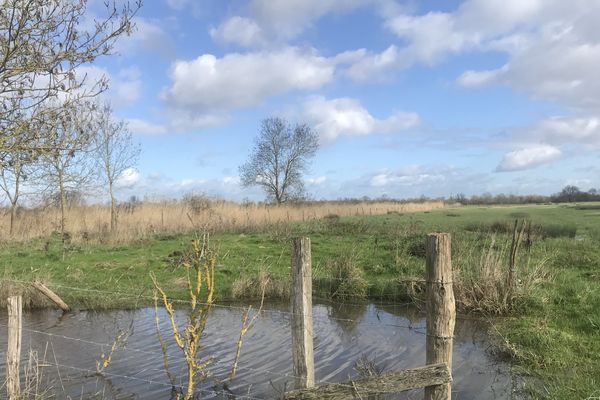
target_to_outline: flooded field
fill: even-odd
[[[62,316],[59,312],[48,310],[25,313],[23,321],[23,365],[30,349],[38,353],[41,375],[36,392],[48,391],[49,398],[70,399],[169,399],[174,393],[163,367],[163,357],[156,333],[153,308],[145,308],[140,310],[100,312],[82,311]],[[367,357],[385,372],[425,365],[425,319],[412,308],[372,304],[358,305],[339,305],[322,303],[314,305],[314,335],[316,376],[317,382],[340,382],[359,375],[354,364],[362,357]],[[229,398],[272,399],[295,386],[292,370],[289,304],[269,303],[245,338],[237,377],[227,391],[209,381],[198,390],[198,398]],[[511,399],[512,381],[508,366],[490,358],[485,326],[480,322],[458,318],[455,332],[453,399]],[[233,360],[243,312],[241,307],[225,306],[213,308],[203,340],[202,357],[214,357],[216,361],[211,370],[216,377],[226,378]],[[168,341],[169,364],[177,385],[185,386],[185,362],[172,340],[170,326],[164,310],[160,310],[162,333]],[[133,328],[125,347],[117,350],[103,377],[96,375],[96,363],[102,353],[108,351],[118,331]],[[0,321],[0,350],[4,355],[6,344],[6,316],[3,312]],[[421,398],[421,391],[413,391],[387,398]],[[178,321],[185,321],[185,310],[177,313]]]

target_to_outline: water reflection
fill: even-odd
[[[164,370],[161,349],[156,337],[153,308],[146,308],[133,311],[94,312],[84,311],[60,317],[60,312],[47,310],[24,314],[23,349],[36,349],[45,362],[43,383],[56,398],[123,399],[169,399],[174,393]],[[425,322],[418,310],[404,306],[368,304],[338,304],[324,303],[313,306],[316,379],[320,382],[339,382],[358,375],[353,365],[363,356],[367,356],[386,372],[423,365],[425,361]],[[277,398],[279,394],[294,386],[291,362],[289,304],[271,302],[245,339],[237,377],[227,391],[211,382],[201,387],[201,398],[239,398],[243,395],[264,399]],[[511,381],[506,365],[495,362],[488,356],[485,326],[477,321],[458,319],[456,326],[453,399],[501,399],[510,397]],[[243,311],[242,307],[229,305],[212,310],[200,355],[216,357],[212,372],[219,377],[227,376],[233,360]],[[116,351],[104,377],[94,375],[96,362],[103,351],[107,351],[119,330],[126,329],[131,325],[133,332],[126,346]],[[172,339],[167,342],[171,372],[176,376],[176,386],[185,387],[185,363]],[[6,350],[6,315],[0,317],[1,330],[0,353]],[[168,340],[171,329],[165,312],[161,311],[161,329]],[[420,390],[384,398],[419,398]],[[182,324],[186,319],[185,310],[175,315]],[[4,369],[4,359],[0,359],[0,369]]]

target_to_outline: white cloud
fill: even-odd
[[[354,63],[348,68],[347,73],[350,77],[356,80],[376,80],[382,76],[382,74],[394,69],[398,68],[401,64],[405,62],[402,58],[398,49],[395,45],[391,45],[385,50],[380,53],[369,53],[363,52],[362,57],[356,59]]]
[[[241,180],[239,176],[225,176],[222,180],[223,184],[227,185],[231,185],[238,186],[241,184]]]
[[[319,186],[325,184],[327,181],[327,177],[325,176],[318,176],[320,177],[308,178],[306,179],[306,183],[313,186]]]
[[[211,37],[215,40],[227,43],[237,43],[243,46],[247,47],[264,44],[265,40],[261,27],[253,20],[245,17],[234,16],[223,23],[217,28],[211,28],[209,32]]]
[[[538,145],[532,146],[506,153],[496,170],[501,172],[523,170],[535,167],[555,160],[561,157],[562,153],[560,149],[550,145]]]
[[[467,71],[459,77],[458,83],[467,87],[473,87],[494,84],[503,84],[542,99],[555,101],[573,108],[596,112],[600,104],[600,82],[597,78],[597,67],[600,63],[600,32],[597,28],[597,22],[600,18],[600,2],[577,0],[566,2],[558,0],[534,1],[515,1],[505,10],[487,6],[480,1],[472,1],[465,3],[455,14],[449,14],[455,21],[456,29],[461,32],[467,32],[470,24],[477,33],[477,43],[482,50],[497,50],[505,52],[508,56],[508,62],[495,69],[475,71]],[[468,13],[459,10],[468,8]],[[493,16],[497,13],[496,23]],[[462,14],[468,14],[468,19]]]
[[[84,80],[84,90],[94,91],[98,89],[97,84],[100,80],[106,78],[109,83],[109,90],[101,94],[102,96],[107,97],[115,107],[123,107],[128,106],[134,103],[139,99],[142,86],[141,73],[139,69],[135,66],[124,68],[120,70],[115,74],[111,74],[107,69],[91,65],[87,65],[76,68],[75,74],[78,80]]]
[[[115,47],[116,52],[125,57],[133,55],[141,50],[154,52],[158,52],[168,57],[173,53],[173,44],[168,34],[162,26],[160,21],[153,19],[136,16],[133,20],[135,27],[130,35],[122,38],[116,42]]]
[[[172,85],[162,93],[162,98],[171,105],[178,107],[191,108],[197,113],[203,114],[217,110],[227,110],[238,107],[257,105],[270,96],[278,95],[291,90],[316,90],[332,80],[335,68],[332,60],[319,56],[313,49],[303,50],[293,47],[288,47],[274,52],[238,53],[228,54],[222,58],[218,58],[211,54],[204,54],[191,61],[177,60],[172,66],[170,74]]]
[[[154,123],[140,119],[133,118],[129,118],[127,121],[130,131],[136,134],[146,134],[155,135],[164,134],[168,132],[167,127],[161,124]]]
[[[600,145],[600,118],[596,117],[553,117],[540,121],[534,128],[536,135],[546,141],[557,144],[574,143],[574,142],[595,145]]]
[[[141,177],[139,173],[136,169],[132,168],[127,168],[129,169],[124,170],[117,180],[116,186],[123,188],[131,188],[140,182]]]
[[[370,180],[370,185],[374,187],[401,186],[417,186],[421,185],[441,183],[445,181],[446,177],[444,173],[437,173],[434,171],[430,171],[421,166],[412,166],[396,172],[385,172],[374,175]]]
[[[213,38],[225,42],[233,43],[244,46],[263,44],[270,42],[284,42],[297,36],[312,26],[314,22],[328,14],[335,13],[342,13],[350,11],[373,2],[372,0],[251,0],[247,7],[245,16],[236,15],[226,20],[214,30],[215,34]],[[234,32],[235,28],[240,29],[240,32]]]
[[[403,131],[416,127],[420,122],[419,117],[416,113],[408,112],[397,112],[385,119],[378,119],[374,117],[362,106],[358,100],[349,98],[340,98],[328,100],[322,96],[309,97],[302,105],[301,118],[311,124],[319,134],[322,140],[326,142],[334,140],[340,136],[347,135],[351,136],[368,135],[376,133],[391,133]]]
[[[459,77],[457,81],[460,86],[471,88],[480,87],[491,83],[495,81],[501,73],[501,69],[494,70],[478,71],[470,70],[466,71]]]
[[[118,72],[117,76],[112,79],[112,83],[110,85],[110,89],[114,101],[113,105],[118,107],[121,106],[126,106],[134,103],[139,99],[142,87],[141,72],[138,67],[134,66],[123,69]]]
[[[167,4],[172,8],[176,10],[181,10],[186,7],[190,2],[191,4],[191,0],[167,0]]]

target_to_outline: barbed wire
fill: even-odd
[[[58,334],[51,333],[23,327],[22,330],[28,332],[71,341],[94,345],[101,347],[110,347],[114,344],[108,343],[102,343],[84,339]],[[262,368],[255,368],[242,365],[238,365],[238,369],[262,374],[266,373],[280,378],[284,378],[296,380],[304,378],[296,375],[279,372],[275,372],[271,370]],[[138,349],[124,345],[120,348],[124,350],[152,356],[163,357],[163,353],[156,351],[150,351]],[[132,376],[124,376],[116,374],[111,375],[132,379],[139,379],[135,376],[149,370],[160,372],[164,372],[164,369],[160,369],[151,367],[146,368],[137,372]],[[316,384],[328,384],[351,388],[355,388],[352,385],[341,382],[334,382],[326,380],[318,380]],[[98,375],[97,371],[73,366],[60,365],[64,367],[83,370]],[[183,388],[183,386],[175,385],[152,381],[147,383],[153,383]],[[121,363],[125,362],[133,358],[133,356],[128,358],[122,358],[116,359]],[[102,372],[100,375],[110,375],[111,373]],[[0,324],[3,327],[9,327],[4,324]],[[252,400],[253,397],[246,397]]]

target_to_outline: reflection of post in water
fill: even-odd
[[[363,304],[357,303],[353,304],[335,303],[331,303],[328,307],[328,316],[346,333],[352,333],[360,323],[367,310],[367,303]]]

